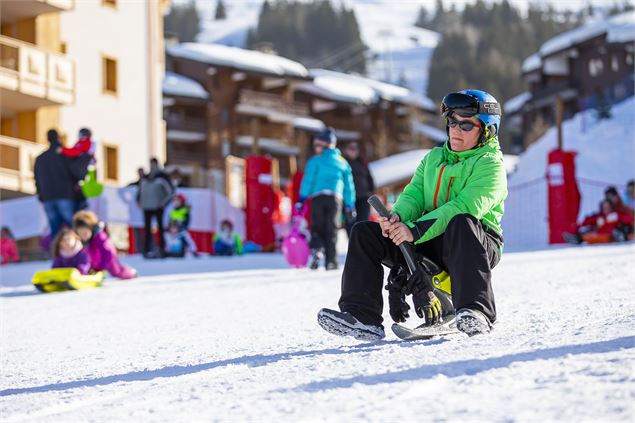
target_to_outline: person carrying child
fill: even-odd
[[[4,265],[13,262],[18,262],[20,259],[18,251],[16,242],[11,231],[7,226],[3,226],[0,231],[0,255],[1,259],[0,264]]]
[[[234,227],[232,222],[226,219],[221,222],[221,227],[219,232],[214,234],[213,238],[214,248],[214,255],[221,255],[230,256],[235,254],[239,255],[243,253],[243,248],[242,241],[239,235],[234,231]]]
[[[62,229],[56,237],[53,243],[53,252],[52,250],[53,259],[52,268],[77,268],[81,274],[85,275],[89,273],[90,269],[90,259],[86,251],[78,234],[72,230],[68,229]]]
[[[106,231],[104,223],[99,221],[96,215],[92,211],[83,210],[76,213],[73,217],[73,227],[86,247],[89,258],[92,271],[100,271],[105,270],[109,272],[112,276],[123,279],[129,279],[137,277],[137,271],[120,263],[117,256],[117,252]]]
[[[176,257],[183,258],[188,250],[194,257],[198,257],[198,253],[197,248],[193,240],[187,231],[179,221],[171,220],[168,225],[168,227],[164,234],[163,233],[166,249],[166,255],[169,257]]]

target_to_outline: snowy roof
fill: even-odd
[[[447,133],[435,127],[418,122],[413,122],[412,126],[414,131],[427,137],[436,142],[444,142],[447,138]]]
[[[547,56],[569,48],[575,45],[602,34],[607,33],[607,42],[626,42],[635,40],[635,11],[631,11],[605,19],[593,21],[574,29],[555,36],[544,43],[539,50],[542,57]]]
[[[213,65],[229,67],[245,71],[255,72],[280,76],[287,76],[305,78],[309,76],[309,72],[302,64],[283,57],[256,51],[216,44],[184,43],[168,49],[168,54],[175,57],[179,57]]]
[[[208,99],[209,95],[205,89],[198,82],[179,74],[173,72],[167,71],[163,80],[162,87],[163,93],[169,95],[207,99]]]
[[[523,61],[522,68],[523,73],[527,73],[536,70],[540,68],[542,64],[542,60],[539,54],[538,53],[534,53],[528,57]]]
[[[292,122],[294,127],[298,129],[301,129],[314,132],[321,132],[326,126],[321,120],[313,118],[307,117],[295,117]]]
[[[300,85],[295,89],[335,101],[347,102],[366,105],[376,103],[379,97],[375,90],[360,81],[352,81],[338,76],[327,74],[314,76],[314,81]]]
[[[416,170],[417,167],[423,158],[430,150],[428,149],[418,149],[386,157],[369,163],[369,169],[373,177],[376,187],[379,188],[410,179]]]
[[[306,84],[300,89],[335,100],[349,101],[361,104],[371,104],[377,102],[380,98],[387,100],[415,106],[431,110],[436,110],[434,102],[428,98],[414,93],[408,89],[403,87],[360,76],[320,69],[311,69],[310,73],[314,80],[311,84]]]
[[[531,93],[526,91],[510,99],[504,104],[503,109],[504,112],[510,114],[514,113],[520,109],[525,103],[531,99]]]

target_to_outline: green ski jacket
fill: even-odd
[[[450,220],[455,216],[461,214],[469,214],[477,218],[486,227],[502,236],[501,220],[504,212],[504,201],[507,196],[506,173],[498,140],[495,136],[479,148],[458,152],[451,151],[447,140],[443,147],[435,147],[423,158],[411,180],[400,195],[392,209],[407,226],[411,228],[415,239],[415,244],[423,243],[444,233]]]

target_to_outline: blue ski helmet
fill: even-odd
[[[483,136],[485,141],[495,136],[499,133],[501,118],[501,107],[497,100],[489,93],[479,90],[470,89],[451,93],[445,96],[442,101],[441,111],[444,119],[455,113],[463,117],[475,117],[483,123],[484,127],[484,131]]]

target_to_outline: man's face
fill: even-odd
[[[320,154],[323,152],[324,148],[328,147],[328,144],[324,142],[319,140],[315,140],[313,143],[313,147],[315,154]]]
[[[352,159],[357,159],[359,155],[359,147],[355,144],[350,144],[352,145],[347,146],[344,151],[347,157],[351,158]]]
[[[468,118],[462,117],[457,114],[454,114],[449,117],[450,121],[453,120],[460,122],[470,122],[474,124],[470,131],[465,131],[458,125],[449,128],[450,145],[452,150],[457,152],[466,151],[473,148],[477,145],[480,135],[480,121],[476,118],[472,117]]]

